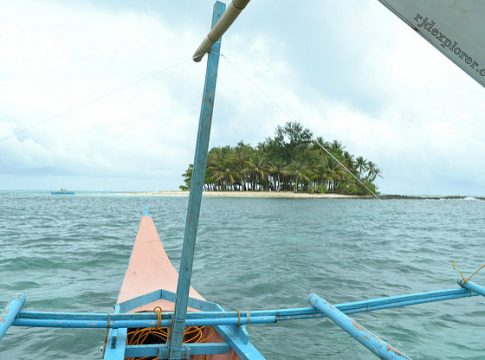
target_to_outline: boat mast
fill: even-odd
[[[193,57],[194,61],[199,62],[205,54],[209,53],[207,63],[206,74],[199,123],[194,162],[194,167],[191,182],[183,245],[177,289],[175,308],[171,331],[169,349],[169,359],[180,359],[183,354],[182,345],[183,341],[192,271],[199,216],[207,162],[210,133],[214,103],[221,41],[221,37],[241,12],[250,0],[234,0],[225,12],[226,6],[223,2],[215,1],[212,22],[212,29],[197,50]]]

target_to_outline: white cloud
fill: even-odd
[[[234,144],[241,139],[254,144],[273,134],[275,127],[290,119],[297,120],[329,140],[340,139],[352,153],[365,156],[378,164],[386,177],[379,183],[383,192],[420,193],[452,192],[475,193],[485,184],[484,166],[477,166],[485,156],[485,146],[483,142],[485,105],[483,89],[376,1],[326,2],[318,13],[307,14],[317,30],[304,39],[292,37],[291,28],[269,34],[252,29],[229,33],[223,43],[219,80],[211,144]],[[0,143],[0,168],[10,176],[0,186],[14,187],[15,174],[38,173],[107,178],[134,177],[129,183],[135,188],[176,188],[180,182],[180,174],[192,160],[205,65],[191,63],[189,58],[202,36],[197,26],[172,26],[150,13],[127,9],[114,12],[83,3],[74,10],[56,2],[33,2],[25,0],[0,4],[0,40],[2,48],[0,63],[0,137],[18,135]],[[186,63],[124,89],[22,134],[18,130],[30,127],[41,121],[183,59]],[[333,98],[331,93],[302,81],[303,74],[333,74],[349,92],[348,98]],[[303,69],[284,53],[289,50],[315,56],[312,52],[344,60],[339,66],[322,56],[320,68]],[[367,106],[352,95],[356,92],[370,96],[376,104]],[[126,188],[121,180],[109,182],[114,188]],[[256,2],[244,15],[249,16],[259,8]],[[97,188],[94,179],[90,188]]]
[[[0,96],[3,100],[0,106],[0,138],[18,134],[0,143],[1,158],[0,163],[4,173],[14,173],[31,169],[47,168],[67,175],[160,177],[175,167],[177,176],[186,165],[189,152],[186,148],[187,138],[194,139],[197,110],[193,93],[185,98],[184,87],[179,87],[179,94],[169,88],[182,81],[190,87],[200,88],[202,69],[185,64],[123,89],[118,89],[134,80],[178,62],[184,57],[190,59],[191,43],[195,41],[190,33],[174,33],[154,18],[134,13],[112,14],[94,7],[75,12],[52,3],[17,3],[3,4],[2,13],[8,14],[1,26],[3,53],[8,54],[0,60],[2,66]],[[120,90],[110,96],[90,102],[113,89]],[[77,109],[58,118],[56,115],[72,108]],[[33,128],[22,134],[24,128]],[[46,119],[52,120],[35,126]],[[91,104],[77,108],[86,102]]]

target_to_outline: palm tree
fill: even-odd
[[[344,147],[340,141],[335,140],[331,143],[330,144],[330,151],[334,156],[339,157],[342,153],[344,149]]]
[[[271,177],[272,181],[272,189],[277,191],[284,190],[284,180],[283,178],[284,174],[284,170],[287,165],[284,161],[280,160],[275,160],[277,161],[269,161],[268,163],[269,169],[268,169],[270,177]]]
[[[239,189],[246,191],[246,175],[245,171],[247,167],[247,163],[251,155],[254,151],[250,145],[246,145],[242,140],[234,149],[230,160],[233,164],[235,169],[237,172],[238,180],[240,184]]]
[[[207,170],[211,173],[211,180],[218,185],[215,185],[220,189],[227,190],[232,189],[235,181],[237,177],[237,174],[234,168],[229,159],[232,152],[231,147],[219,147],[211,149],[208,156]]]
[[[355,164],[358,171],[361,177],[367,171],[368,167],[368,163],[366,159],[365,159],[361,156],[360,156],[355,159]]]
[[[367,165],[368,167],[368,172],[367,179],[371,182],[373,182],[376,178],[377,176],[381,176],[381,171],[373,162],[369,161]]]
[[[326,162],[322,161],[321,163],[314,167],[312,171],[313,173],[313,177],[315,181],[316,182],[315,187],[318,192],[326,192],[328,189],[327,181],[329,178],[329,168]]]
[[[182,185],[179,187],[182,191],[186,191],[190,190],[191,186],[191,182],[193,174],[193,168],[194,168],[193,164],[189,164],[189,166],[188,168],[182,175],[184,183],[184,185]]]
[[[333,158],[329,158],[328,161],[328,173],[327,178],[329,191],[336,192],[338,191],[340,187],[340,183],[345,177],[347,173],[343,167]]]
[[[349,171],[355,170],[355,161],[353,155],[346,151],[345,150],[342,154],[342,163]]]
[[[289,122],[282,127],[278,127],[274,137],[266,138],[264,142],[259,144],[254,148],[242,141],[235,146],[214,147],[209,152],[204,186],[207,191],[236,190],[242,191],[249,190],[255,191],[263,189],[278,190],[333,192],[355,194],[364,194],[369,192],[365,188],[375,189],[373,182],[382,171],[372,162],[365,159],[361,156],[356,157],[347,151],[341,142],[337,141],[327,142],[321,137],[314,139],[310,130],[306,129],[299,123]],[[190,165],[182,175],[184,183],[180,188],[185,190],[189,189],[194,166]],[[360,184],[356,179],[360,179],[365,185]]]
[[[304,161],[294,160],[288,167],[288,171],[294,178],[294,191],[297,192],[299,191],[299,185],[302,183],[305,191],[307,187],[307,182],[309,181],[313,174],[311,170]]]
[[[270,170],[270,166],[265,157],[259,152],[254,152],[246,164],[247,166],[245,169],[245,173],[250,174],[252,181],[252,189],[254,192],[258,186],[258,190],[266,185],[267,189],[267,177]]]
[[[218,182],[222,183],[222,187],[227,191],[230,190],[234,190],[234,184],[236,181],[238,174],[232,165],[229,161],[225,160],[223,163],[215,164],[212,168],[213,173],[212,178],[214,182]]]

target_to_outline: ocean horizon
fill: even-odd
[[[282,191],[236,191],[203,191],[203,194],[208,194],[214,196],[220,195],[223,196],[231,194],[241,196],[258,197],[258,193],[263,197],[268,194],[289,194],[297,196],[300,195],[307,196],[324,197],[327,195],[334,195],[356,199],[378,199],[371,195],[343,195],[335,193],[313,193]],[[104,193],[109,194],[151,196],[169,196],[175,194],[188,195],[190,191],[183,191],[178,189],[172,190],[118,190],[114,189],[102,190],[68,188],[69,191],[74,191],[77,195],[102,194]],[[485,200],[485,194],[454,194],[450,193],[442,194],[407,194],[385,193],[379,193],[378,198],[383,200],[392,199],[446,199],[470,199]],[[0,192],[9,192],[13,193],[17,192],[38,193],[44,193],[49,194],[55,191],[59,191],[59,189],[52,188],[50,189],[0,189]]]

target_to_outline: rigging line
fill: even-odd
[[[226,59],[229,64],[242,75],[259,91],[268,99],[290,120],[293,118],[290,114],[283,109],[277,102],[262,89],[250,78],[233,64],[227,57],[221,53],[221,56]],[[328,154],[343,168],[352,176],[367,190],[377,199],[381,200],[378,195],[371,190],[357,177],[343,164],[332,154],[321,144],[315,140],[313,142],[318,145]]]
[[[340,161],[329,151],[319,142],[317,140],[313,140],[313,142],[319,146],[321,148],[334,160],[347,172],[361,185],[371,194],[378,200],[382,200],[377,194],[368,187],[354,174]]]
[[[229,60],[227,56],[221,53],[220,52],[220,56],[224,58],[229,64],[253,86],[262,94],[281,112],[291,121],[293,117],[275,100],[267,93],[253,81],[250,77],[241,70],[233,63]],[[336,161],[339,165],[362,185],[375,198],[384,204],[383,199],[380,198],[375,192],[370,189],[343,164],[321,144],[318,141],[314,140],[312,141],[319,146]],[[395,216],[399,215],[390,207],[386,203],[385,207],[389,209]]]
[[[389,206],[373,191],[367,186],[341,162],[329,151],[321,144],[316,140],[313,140],[313,142],[323,149],[327,154],[331,157],[347,172],[361,185],[370,193],[372,194],[372,196],[378,200],[397,217],[398,217],[398,215],[396,211]]]
[[[222,57],[241,75],[252,85],[264,96],[277,108],[289,119],[287,120],[291,120],[292,116],[278,103],[268,94],[251,79],[247,74],[243,72],[233,63],[228,59],[228,57],[221,53],[220,52],[221,57]]]
[[[360,178],[359,178],[354,174],[341,162],[329,151],[319,142],[317,140],[313,140],[313,142],[319,146],[321,148],[347,172],[375,198],[378,200],[397,217],[398,215],[396,211],[386,204],[384,202],[378,195],[362,182]]]
[[[16,137],[20,134],[26,133],[27,132],[46,123],[60,118],[66,115],[74,112],[80,109],[95,103],[111,96],[135,85],[141,82],[156,76],[162,73],[180,66],[187,63],[192,60],[188,59],[170,65],[164,68],[146,75],[130,82],[120,86],[87,101],[76,105],[70,108],[38,122],[28,127],[16,131],[12,134],[2,138],[0,138],[0,143],[12,138]]]

